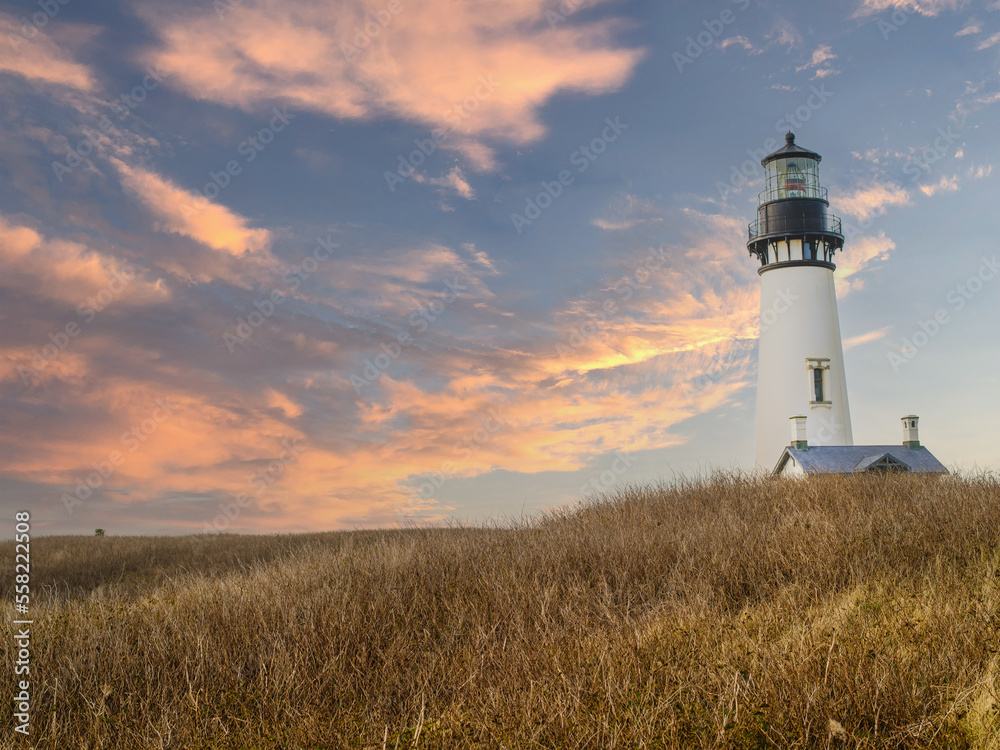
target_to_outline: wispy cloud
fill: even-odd
[[[786,19],[779,18],[770,32],[767,36],[768,40],[773,44],[785,46],[791,48],[800,47],[804,41],[802,35],[794,25]]]
[[[14,73],[37,81],[68,86],[83,91],[91,91],[95,85],[93,73],[89,67],[73,60],[72,50],[96,34],[96,28],[74,26],[64,27],[60,38],[56,39],[45,30],[40,30],[34,26],[5,12],[0,10],[0,37],[5,41],[0,47],[0,72]],[[35,32],[28,37],[20,31],[26,27]]]
[[[974,19],[970,19],[962,29],[955,34],[956,37],[978,34],[981,32],[982,28],[980,23]]]
[[[451,192],[467,200],[474,200],[476,196],[474,190],[466,179],[460,167],[456,166],[447,173],[439,177],[428,177],[422,174],[415,174],[413,178],[415,182],[430,184]]]
[[[663,225],[662,209],[653,202],[632,194],[628,193],[617,197],[607,206],[606,216],[594,218],[590,221],[592,225],[606,231],[621,231],[643,227],[657,227]]]
[[[484,269],[489,273],[495,275],[500,273],[493,261],[486,252],[476,247],[475,243],[463,243],[462,248],[469,256],[473,263]]]
[[[862,289],[865,284],[865,280],[860,274],[872,265],[877,262],[886,260],[895,248],[895,243],[884,234],[880,232],[877,236],[857,238],[847,245],[837,260],[837,273],[835,277],[836,291],[839,298],[847,296],[850,292]]]
[[[837,58],[837,54],[834,54],[830,45],[821,45],[814,50],[809,62],[796,68],[797,71],[802,71],[807,69],[821,66],[824,63]]]
[[[184,235],[210,247],[237,256],[265,251],[270,246],[271,236],[269,230],[250,228],[247,219],[200,195],[183,189],[152,171],[128,165],[113,157],[111,162],[117,169],[126,188],[141,201],[157,219],[156,228],[160,231]]]
[[[977,44],[976,49],[978,51],[983,51],[999,44],[1000,44],[1000,32],[998,32]]]
[[[899,185],[890,182],[876,183],[857,188],[851,192],[840,196],[837,200],[837,207],[863,221],[883,212],[886,206],[901,205],[907,205],[910,201],[909,193]]]
[[[882,328],[870,331],[866,333],[843,340],[843,349],[846,350],[884,338],[889,331],[891,330],[892,326],[887,326]]]
[[[810,61],[800,66],[796,67],[796,71],[800,72],[811,69],[816,69],[812,78],[824,78],[829,76],[839,74],[837,70],[826,64],[831,61],[837,59],[837,55],[833,53],[831,45],[821,45],[813,51]]]
[[[753,55],[761,54],[764,50],[757,47],[744,35],[735,35],[737,36],[728,37],[722,40],[718,44],[719,48],[724,51],[730,47],[737,46]]]
[[[957,176],[947,177],[943,175],[938,182],[933,184],[920,186],[920,189],[923,194],[930,197],[940,192],[955,192],[959,190],[958,180]]]
[[[635,228],[640,223],[638,220],[630,219],[616,221],[599,218],[596,218],[591,221],[591,225],[606,231],[621,231]]]
[[[860,17],[897,9],[926,16],[936,16],[945,11],[957,11],[966,5],[967,0],[863,0],[854,15]]]
[[[405,245],[359,253],[348,253],[336,259],[326,277],[326,282],[342,304],[382,319],[389,315],[405,316],[415,308],[438,298],[442,291],[445,280],[454,280],[464,288],[456,293],[461,299],[489,300],[494,296],[482,278],[483,274],[496,276],[496,270],[488,255],[471,245],[463,246],[462,252],[439,243],[424,242],[414,245]]]
[[[67,86],[84,91],[91,91],[95,85],[93,72],[87,66],[75,61],[72,56],[71,49],[95,34],[95,30],[88,27],[70,28],[65,36],[70,36],[75,33],[76,38],[56,40],[43,30],[39,30],[5,12],[0,10],[0,36],[4,41],[0,48],[0,72],[14,73],[38,81]],[[20,33],[23,26],[31,28],[35,33],[29,37]]]

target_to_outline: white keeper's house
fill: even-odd
[[[903,416],[903,442],[896,445],[854,445],[834,279],[834,255],[844,247],[841,220],[830,212],[827,191],[819,182],[818,166],[822,156],[796,145],[793,133],[787,133],[785,146],[762,159],[767,183],[759,201],[757,220],[749,226],[748,251],[760,260],[761,293],[755,460],[757,466],[780,476],[877,471],[901,471],[942,474],[948,471],[919,441],[916,415]]]

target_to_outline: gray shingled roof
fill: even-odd
[[[774,472],[779,472],[790,454],[807,474],[820,473],[852,473],[863,470],[887,455],[908,467],[910,471],[918,473],[949,473],[943,464],[934,457],[926,447],[913,449],[900,445],[887,446],[819,446],[802,449],[787,447],[779,460]]]

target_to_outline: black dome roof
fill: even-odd
[[[760,163],[765,166],[770,162],[776,159],[792,156],[800,156],[804,158],[814,159],[817,163],[823,158],[817,153],[800,147],[795,144],[795,137],[792,132],[788,132],[785,137],[785,146],[765,157]]]

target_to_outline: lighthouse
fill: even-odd
[[[758,466],[770,471],[790,441],[790,419],[794,419],[795,442],[810,446],[853,446],[853,440],[834,278],[834,255],[845,246],[840,219],[830,213],[826,189],[820,185],[818,170],[821,155],[798,146],[792,133],[787,133],[784,146],[762,160],[766,181],[759,199],[757,220],[749,225],[747,249],[760,261],[760,322],[757,395],[755,461]]]

